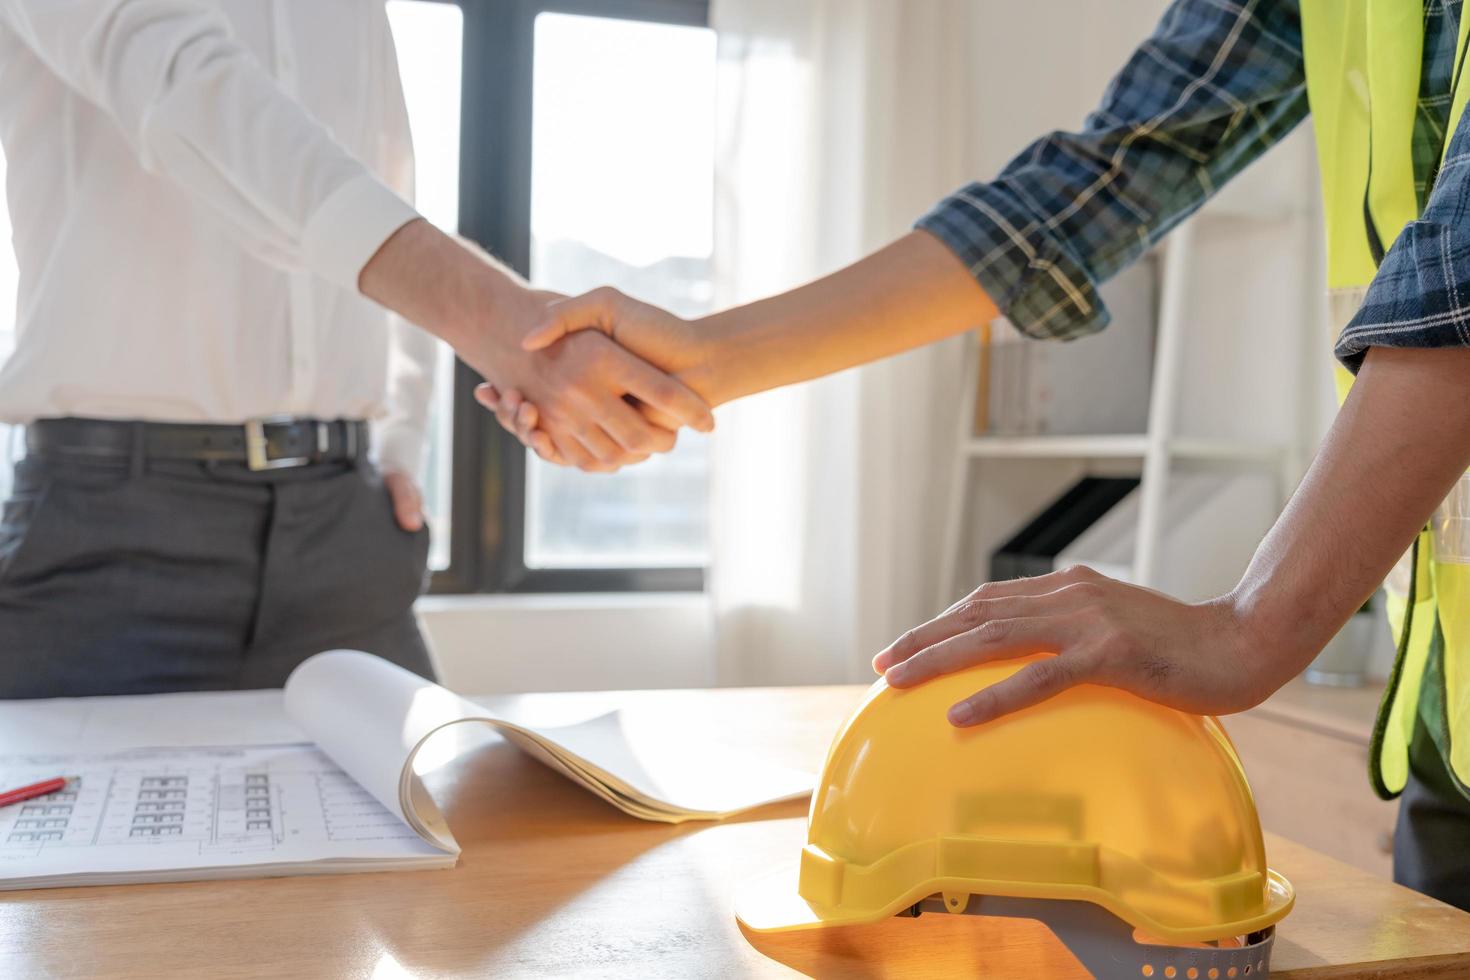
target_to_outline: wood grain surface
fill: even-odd
[[[523,977],[932,977],[1071,978],[1086,974],[1039,923],[941,915],[771,938],[745,935],[732,917],[731,894],[738,882],[795,856],[804,839],[804,804],[786,804],[725,824],[658,825],[628,818],[506,745],[491,742],[428,778],[464,850],[458,868],[442,871],[29,891],[0,894],[0,977],[374,978]],[[1470,977],[1470,916],[1273,836],[1267,840],[1271,863],[1295,883],[1299,903],[1278,932],[1273,976],[1296,980],[1327,978]],[[688,725],[722,725],[746,744],[783,762],[817,767],[836,725],[862,693],[860,688],[798,689],[534,696],[482,700],[524,718],[572,717],[611,703],[668,720],[673,738]]]

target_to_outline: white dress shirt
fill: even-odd
[[[419,471],[434,363],[434,340],[356,293],[358,272],[391,234],[412,218],[413,157],[407,118],[384,0],[0,0],[0,136],[8,166],[7,194],[19,273],[16,349],[0,374],[0,420],[14,422],[59,416],[236,423],[271,414],[378,419],[380,457],[384,466]]]

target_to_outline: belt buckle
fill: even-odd
[[[308,465],[315,461],[313,456],[287,456],[271,458],[269,451],[267,427],[293,424],[299,420],[289,415],[276,415],[245,420],[244,424],[247,468],[251,471],[260,471],[303,466]]]

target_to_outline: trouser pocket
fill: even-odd
[[[20,461],[15,468],[12,491],[0,510],[0,583],[9,582],[25,574],[27,562],[31,556],[41,545],[38,527],[50,488],[49,481],[38,460],[28,458]]]
[[[406,614],[423,588],[426,568],[429,531],[406,532],[397,525],[386,488],[375,468],[367,465],[328,478],[278,486],[269,530],[260,609],[254,641],[258,645],[312,640],[385,624]]]

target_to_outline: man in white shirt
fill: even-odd
[[[711,424],[707,408],[691,390],[594,334],[544,354],[526,354],[516,342],[546,300],[489,260],[427,225],[410,206],[413,153],[383,0],[0,0],[0,123],[19,276],[17,349],[0,374],[0,420],[27,425],[27,449],[0,527],[0,698],[278,685],[302,658],[329,646],[359,646],[427,674],[431,670],[410,609],[422,583],[427,542],[414,475],[421,467],[435,333],[492,382],[527,392],[564,457],[592,471],[672,446],[672,436],[621,398],[630,395],[666,426]]]

